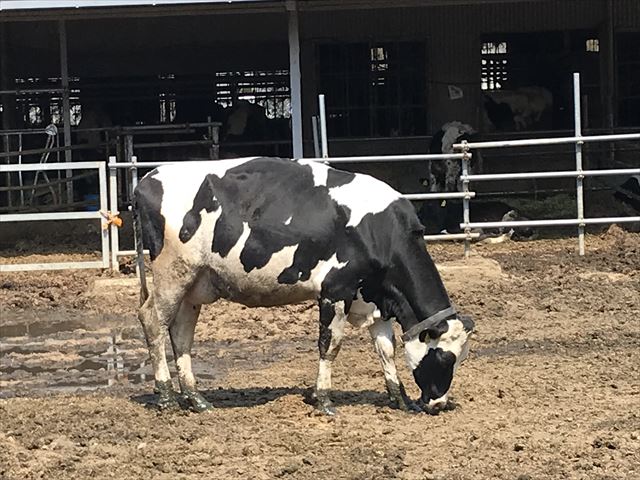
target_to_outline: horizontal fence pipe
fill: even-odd
[[[85,144],[81,144],[79,145],[62,146],[58,147],[44,148],[26,150],[22,150],[9,152],[0,152],[0,158],[14,157],[19,156],[36,155],[40,155],[44,153],[52,153],[66,151],[85,150],[90,149],[95,147],[93,145]]]
[[[462,159],[462,154],[451,153],[453,154],[423,154],[401,155],[360,156],[344,157],[311,158],[304,158],[307,160],[331,163],[329,164],[346,163],[383,162],[423,161],[432,160]]]
[[[610,217],[577,219],[559,219],[539,220],[492,222],[471,222],[468,224],[461,223],[460,228],[490,228],[513,227],[533,227],[556,226],[568,226],[602,224],[627,223],[640,222],[640,216],[635,216],[631,217]]]
[[[475,239],[479,238],[480,233],[475,232],[467,234],[465,233],[451,234],[447,234],[425,235],[423,237],[425,241],[435,241],[458,240],[464,240],[468,238]]]
[[[90,172],[86,173],[80,174],[67,178],[63,178],[59,179],[51,180],[46,183],[40,183],[33,185],[29,185],[5,187],[0,187],[0,192],[14,191],[27,190],[31,189],[36,190],[48,189],[50,186],[57,185],[63,183],[67,183],[69,180],[74,181],[81,179],[90,177],[95,176],[95,172]]]
[[[577,178],[580,176],[586,177],[605,176],[640,175],[640,169],[603,169],[601,170],[565,171],[547,172],[529,172],[515,173],[493,174],[481,174],[461,176],[461,180],[478,181],[505,180],[527,179],[542,178]]]
[[[50,163],[8,164],[0,165],[0,172],[34,171],[43,171],[70,170],[93,169],[98,169],[103,162],[96,162],[70,162]]]
[[[403,194],[402,197],[411,200],[428,200],[433,199],[437,200],[444,199],[469,198],[474,198],[477,194],[474,192],[443,192],[439,193],[427,193],[407,194]]]
[[[2,214],[1,223],[23,221],[38,221],[61,220],[101,219],[102,217],[98,211],[92,211],[88,212],[62,212],[40,213],[5,214]]]
[[[585,143],[630,140],[640,140],[640,133],[634,133],[630,134],[604,135],[578,136],[562,137],[538,139],[527,139],[485,142],[472,142],[465,144],[471,149],[503,148],[523,146],[549,145],[564,144],[573,144],[579,142]],[[463,143],[453,145],[454,149],[463,149]]]
[[[47,270],[87,269],[103,268],[103,261],[87,261],[85,262],[76,262],[54,263],[42,263],[20,264],[4,264],[0,265],[0,272],[38,271]]]
[[[133,167],[142,168],[154,168],[158,166],[169,165],[174,165],[178,163],[185,163],[187,162],[165,161],[161,161],[157,162],[119,162],[109,163],[107,166],[110,168],[129,168]]]
[[[143,149],[157,148],[164,147],[175,147],[197,145],[211,145],[215,143],[210,140],[193,140],[189,141],[184,141],[162,142],[142,143],[138,143],[134,144],[134,149],[138,150]]]
[[[304,160],[326,163],[353,163],[376,162],[384,162],[386,161],[393,162],[431,160],[461,159],[463,154],[424,155],[409,155],[387,156],[368,156],[346,157],[312,158],[305,158]],[[165,161],[161,162],[139,162],[135,163],[136,167],[147,168],[165,165],[172,165],[178,163],[185,163],[178,161]],[[109,167],[118,168],[126,168],[134,166],[134,162],[116,162],[107,164]]]
[[[129,256],[136,256],[138,251],[134,250],[120,250],[116,253],[118,257]],[[142,254],[149,255],[149,251],[150,250],[144,249]]]

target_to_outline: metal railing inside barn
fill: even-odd
[[[109,268],[109,237],[107,220],[103,214],[108,208],[106,173],[105,162],[66,162],[46,164],[24,164],[0,165],[0,172],[18,172],[33,171],[38,172],[68,170],[97,170],[99,181],[99,211],[84,211],[60,212],[3,214],[0,218],[0,223],[13,222],[41,221],[80,220],[100,220],[101,260],[93,261],[76,261],[49,263],[0,264],[0,272],[48,270],[93,268]]]

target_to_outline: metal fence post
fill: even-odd
[[[464,257],[469,259],[471,246],[471,232],[469,227],[470,217],[469,209],[470,205],[469,182],[468,176],[469,174],[469,161],[470,157],[469,152],[469,147],[466,140],[462,142],[462,147],[461,172],[463,177],[462,184],[462,190],[465,195],[463,198],[463,221],[465,225],[464,231],[465,235],[464,246]]]
[[[106,166],[104,163],[100,163],[98,169],[99,181],[100,211],[105,212],[109,207],[108,203],[107,184]],[[104,216],[101,220],[101,235],[102,257],[102,268],[109,268],[109,232],[107,227],[108,225]]]
[[[325,98],[325,94],[319,94],[319,106],[320,122],[321,144],[321,151],[323,159],[329,156],[328,146],[327,131],[326,117]]]
[[[117,175],[117,168],[110,165],[109,168],[109,196],[110,200],[109,205],[109,209],[113,215],[119,215],[118,206]],[[110,227],[111,239],[111,267],[114,272],[119,270],[118,254],[119,250],[119,236],[118,227],[112,223]],[[109,156],[109,164],[114,163],[117,161],[115,156]]]
[[[582,174],[583,168],[582,149],[583,143],[580,139],[576,141],[575,148],[576,170],[577,174],[576,181],[576,186],[577,218],[580,222],[584,222],[584,192],[583,183],[584,177]],[[581,126],[581,104],[580,81],[580,74],[576,72],[573,75],[574,99],[574,117],[575,137],[582,137]],[[584,256],[585,252],[585,239],[584,235],[585,227],[584,223],[578,223],[579,256]]]

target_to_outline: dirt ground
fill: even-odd
[[[334,398],[340,413],[335,419],[321,416],[305,400],[314,382],[317,365],[317,308],[310,304],[268,309],[248,309],[227,302],[205,307],[197,331],[193,364],[203,390],[216,409],[206,415],[186,412],[159,413],[146,405],[154,399],[146,351],[136,318],[137,292],[132,286],[115,286],[113,274],[93,271],[5,274],[0,279],[0,479],[235,479],[320,479],[640,479],[640,236],[613,228],[605,235],[587,237],[587,257],[577,257],[575,239],[477,246],[469,262],[461,261],[461,245],[435,245],[428,247],[441,269],[448,291],[461,310],[474,316],[477,326],[471,354],[456,376],[453,391],[457,409],[435,416],[407,414],[388,408],[382,373],[366,332],[351,328],[334,368]],[[412,396],[418,394],[398,348],[397,361]]]

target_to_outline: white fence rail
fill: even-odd
[[[47,263],[0,264],[0,272],[73,269],[94,268],[109,268],[109,236],[106,221],[102,213],[108,209],[106,173],[105,162],[95,162],[82,162],[39,164],[22,164],[0,165],[0,173],[11,172],[69,170],[97,170],[99,181],[99,197],[100,203],[98,211],[59,212],[4,214],[0,216],[0,223],[36,221],[85,220],[100,220],[101,228],[100,232],[101,246],[101,260],[91,261],[78,261]]]
[[[505,180],[512,180],[546,178],[576,178],[576,219],[558,219],[519,221],[489,222],[471,222],[466,216],[460,226],[466,234],[471,234],[471,229],[492,228],[556,226],[578,225],[578,243],[579,255],[585,255],[584,226],[595,224],[630,223],[640,222],[640,216],[618,217],[584,218],[584,194],[583,181],[585,177],[601,176],[634,175],[640,174],[640,168],[616,169],[584,170],[582,160],[582,147],[584,143],[599,142],[608,142],[630,140],[640,140],[640,133],[612,135],[583,136],[581,127],[580,92],[580,77],[579,73],[574,73],[574,124],[575,135],[571,137],[482,142],[463,142],[454,145],[454,149],[460,151],[465,155],[471,155],[471,150],[478,149],[520,147],[561,144],[575,144],[576,169],[572,171],[537,172],[469,175],[464,169],[464,159],[461,178],[463,185],[463,190],[467,190],[469,182],[474,181]],[[469,255],[470,237],[465,239],[465,256]],[[467,208],[464,215],[468,214]]]
[[[463,171],[468,173],[468,161],[471,155],[460,153],[444,154],[392,155],[345,157],[330,157],[308,158],[304,160],[333,164],[350,163],[364,163],[381,162],[388,163],[414,161],[434,161],[452,159],[462,160],[463,164]],[[131,173],[131,192],[137,184],[139,168],[153,168],[164,165],[173,164],[177,162],[138,162],[136,156],[132,156],[130,162],[117,162],[115,157],[110,157],[108,166],[109,170],[109,183],[110,189],[109,200],[110,212],[114,215],[119,215],[117,190],[119,169],[129,169]],[[410,200],[419,200],[463,198],[463,208],[469,210],[468,200],[475,197],[476,192],[460,192],[423,193],[403,194],[404,197]],[[134,249],[121,250],[118,229],[117,225],[111,224],[111,265],[113,270],[119,270],[119,257],[137,255]],[[458,240],[465,239],[474,239],[479,237],[479,233],[470,232],[459,234],[448,234],[428,235],[424,236],[425,241]],[[148,254],[147,249],[144,254]]]

